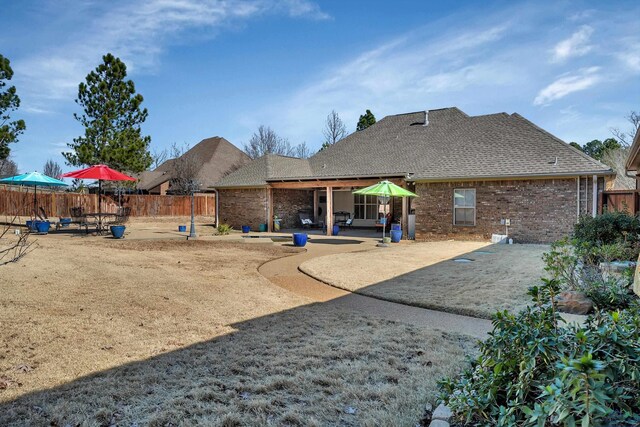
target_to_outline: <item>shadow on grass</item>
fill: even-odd
[[[473,339],[434,330],[425,330],[398,323],[372,319],[334,307],[331,303],[316,303],[234,324],[232,333],[80,378],[57,387],[27,394],[0,405],[0,425],[16,426],[29,425],[203,425],[415,425],[422,416],[425,401],[435,402],[436,381],[443,376],[457,372],[462,365],[465,354],[472,351]]]

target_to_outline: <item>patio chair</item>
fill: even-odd
[[[307,211],[299,211],[298,213],[300,222],[303,228],[305,228],[318,227],[318,223],[314,222],[311,216],[311,213]]]
[[[391,224],[391,214],[387,213],[383,218],[379,218],[376,222],[375,226],[377,227],[375,228],[380,228],[384,227],[386,231],[387,230],[390,230]],[[383,223],[382,219],[386,220]]]
[[[82,207],[70,207],[71,224],[78,224],[79,229],[85,228],[86,233],[88,234],[88,228],[89,224],[85,215],[84,208]]]

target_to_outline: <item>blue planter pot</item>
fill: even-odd
[[[391,238],[391,242],[396,243],[400,242],[400,241],[402,237],[402,231],[400,230],[391,230],[390,232]]]
[[[267,224],[260,224],[259,227],[259,231],[262,232],[267,232],[268,228]]]
[[[334,225],[333,228],[333,235],[336,236],[339,234],[340,228],[338,225]]]
[[[35,226],[35,222],[31,220],[27,220],[26,223],[27,228],[32,231],[34,231],[36,230]]]
[[[245,225],[241,226],[242,232],[242,233],[246,233],[245,234],[250,232],[251,228],[250,226]]]
[[[308,238],[307,234],[303,233],[294,233],[293,236],[293,240],[294,246],[300,247],[304,247],[306,244],[308,240]]]
[[[179,225],[178,227],[178,231],[181,232],[186,232],[187,227],[185,226],[187,225]]]
[[[401,224],[395,223],[393,224],[391,224],[391,230],[401,230]]]
[[[114,238],[119,239],[123,237],[125,230],[126,227],[123,225],[111,225],[110,228],[111,233]]]
[[[72,220],[72,218],[60,218],[60,225],[63,227],[67,227],[71,224]]]
[[[35,223],[35,227],[38,233],[47,234],[50,228],[50,223],[47,221],[36,221]]]

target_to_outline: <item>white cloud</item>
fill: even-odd
[[[68,42],[49,47],[45,51],[14,60],[13,66],[22,88],[24,105],[49,100],[66,99],[73,96],[80,81],[97,66],[103,53],[111,52],[123,59],[131,72],[152,71],[166,45],[175,41],[187,30],[206,30],[208,37],[215,36],[216,32],[233,25],[237,25],[257,16],[275,13],[283,13],[293,17],[302,17],[314,19],[325,19],[329,17],[313,2],[306,0],[239,0],[231,2],[222,0],[138,0],[109,3],[109,7],[101,9],[99,5],[94,8],[88,7],[78,9],[80,25],[76,28],[63,30]]]
[[[570,58],[582,56],[588,53],[592,48],[589,42],[594,30],[590,25],[585,25],[575,32],[568,38],[556,44],[553,50],[552,62],[562,62]]]
[[[599,72],[601,67],[591,67],[582,70],[574,74],[567,74],[560,77],[540,91],[534,100],[534,105],[548,105],[553,101],[564,97],[575,92],[584,90],[591,87],[603,79]]]
[[[623,65],[625,66],[633,72],[637,73],[640,72],[640,41],[636,40],[632,40],[626,39],[623,44],[623,51],[618,52],[616,55],[618,59],[622,61]]]
[[[290,16],[293,17],[307,17],[313,19],[320,20],[331,19],[330,15],[322,11],[318,5],[309,1],[305,0],[285,0],[282,5],[287,9]]]
[[[495,88],[520,82],[526,71],[525,61],[511,62],[511,51],[498,48],[506,39],[513,28],[513,23],[500,18],[498,25],[466,26],[464,32],[457,27],[449,27],[441,32],[432,27],[424,31],[413,31],[381,44],[345,62],[329,67],[315,76],[311,76],[308,83],[277,103],[272,100],[258,114],[238,117],[238,121],[248,129],[255,129],[258,125],[266,123],[277,129],[287,129],[287,136],[293,141],[307,141],[314,145],[319,137],[308,124],[317,122],[317,129],[321,129],[323,119],[334,108],[352,131],[359,114],[369,107],[378,118],[389,114],[455,105],[463,107],[465,102],[474,102],[464,92],[469,89],[483,92],[488,98],[495,92]],[[521,50],[520,44],[516,52]]]

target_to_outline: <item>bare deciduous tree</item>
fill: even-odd
[[[624,117],[632,124],[632,129],[627,132],[622,131],[618,128],[610,128],[610,131],[623,147],[630,147],[634,138],[636,134],[640,128],[640,113],[635,111],[631,111],[628,116]]]
[[[309,148],[306,144],[306,142],[302,142],[302,143],[294,147],[295,155],[295,157],[303,158],[307,158],[311,156],[311,151]]]
[[[616,177],[613,183],[613,190],[631,189],[635,189],[635,179],[631,177],[627,176],[625,164],[631,149],[627,146],[622,146],[624,147],[605,151],[602,157],[601,162],[612,168],[615,173],[616,171]]]
[[[59,164],[50,158],[45,164],[43,170],[43,174],[53,178],[59,178],[62,174],[62,170]]]
[[[255,133],[251,137],[248,144],[244,144],[243,149],[248,156],[253,159],[260,157],[266,154],[275,154],[285,156],[298,157],[305,158],[310,156],[310,151],[304,142],[298,145],[292,146],[289,141],[285,138],[278,136],[274,130],[267,126],[261,125]]]
[[[5,159],[0,159],[0,178],[2,178],[17,175],[18,171],[17,165],[10,157]]]
[[[293,156],[295,153],[288,140],[277,135],[275,131],[268,126],[260,125],[257,131],[251,137],[248,144],[244,144],[243,148],[246,154],[253,159],[260,157],[266,154],[275,154],[287,156]]]
[[[0,266],[2,266],[19,260],[34,249],[35,242],[29,240],[29,231],[15,235],[8,234],[10,230],[14,229],[19,220],[18,213],[22,211],[22,207],[30,204],[30,196],[25,192],[18,205],[12,207],[16,213],[12,215],[6,214],[5,220],[0,227]]]
[[[323,133],[325,139],[322,145],[322,149],[334,144],[348,135],[347,131],[346,126],[340,118],[338,114],[335,110],[332,110],[330,114],[328,115],[325,123],[325,127]]]
[[[157,149],[153,149],[151,153],[152,161],[152,168],[155,169],[167,160],[169,152],[166,148],[165,148],[161,150]]]
[[[180,147],[174,143],[171,148],[171,154],[173,159],[172,166],[172,178],[170,182],[170,190],[172,194],[187,195],[199,190],[200,184],[198,177],[198,161],[194,154],[188,152],[190,147],[187,143]]]

